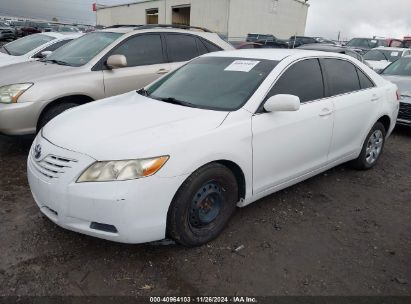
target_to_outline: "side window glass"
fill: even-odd
[[[33,58],[42,58],[42,52],[49,51],[53,52],[64,45],[71,41],[72,39],[68,40],[65,40],[57,42],[45,48],[39,52],[34,55]]]
[[[365,89],[374,87],[374,85],[373,83],[361,70],[357,69],[357,71],[360,83],[362,89]]]
[[[127,60],[127,66],[131,67],[158,64],[165,62],[164,61],[161,38],[159,34],[149,34],[145,35],[139,35],[131,38],[112,51],[109,55],[124,55]]]
[[[328,82],[330,85],[330,95],[333,96],[360,90],[361,89],[358,76],[356,71],[356,67],[351,63],[347,61],[343,60],[335,59],[323,59],[325,70],[326,68]]]
[[[171,62],[181,62],[190,60],[200,55],[198,51],[196,42],[196,38],[192,36],[179,34],[167,34],[166,37],[168,55]]]
[[[208,50],[203,43],[199,38],[196,38],[197,48],[198,46],[199,55],[201,55],[205,54],[209,52]]]
[[[208,41],[204,39],[202,39],[202,41],[205,45],[209,51],[210,52],[215,52],[223,50],[219,47]]]
[[[319,99],[324,98],[324,87],[322,74],[320,65],[318,59],[310,59],[298,62],[297,62],[285,71],[275,84],[267,96],[267,98],[279,94],[289,94],[298,96],[302,103]]]

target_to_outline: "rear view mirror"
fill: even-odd
[[[127,60],[125,56],[123,55],[112,55],[110,56],[109,56],[106,62],[107,67],[108,67],[111,69],[115,69],[127,67]]]
[[[284,111],[298,111],[300,107],[300,99],[298,96],[286,94],[279,94],[271,97],[267,100],[264,106],[264,108],[267,112]]]

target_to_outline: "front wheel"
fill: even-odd
[[[351,163],[354,168],[361,170],[366,170],[370,169],[375,166],[382,153],[385,144],[386,132],[385,128],[381,122],[377,122],[373,127],[369,133],[364,143],[360,154],[358,158]]]
[[[199,246],[212,240],[218,236],[225,227],[235,210],[238,199],[238,186],[236,178],[232,172],[226,167],[217,163],[213,163],[200,168],[187,178],[176,194],[171,204],[168,212],[167,227],[167,234],[176,241],[181,244],[188,247]]]
[[[68,110],[77,106],[79,105],[75,103],[62,103],[57,105],[53,106],[43,113],[39,121],[37,129],[37,133],[49,122],[54,118],[64,112]]]

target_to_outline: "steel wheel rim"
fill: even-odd
[[[372,164],[376,162],[376,161],[379,157],[381,153],[384,141],[383,133],[379,130],[375,130],[368,140],[366,150],[366,160],[368,164]]]
[[[201,228],[206,226],[214,222],[217,218],[221,211],[223,204],[223,196],[222,192],[221,187],[217,182],[213,181],[205,184],[196,192],[192,200],[190,208],[189,217],[189,222],[191,226],[197,228]]]

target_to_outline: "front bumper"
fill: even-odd
[[[397,119],[397,124],[411,126],[411,97],[406,97],[408,98],[404,98],[400,103],[400,107]]]
[[[100,238],[123,243],[141,243],[159,240],[165,237],[168,208],[177,190],[187,176],[168,178],[162,178],[155,175],[151,177],[121,182],[76,183],[78,176],[96,160],[84,154],[74,152],[55,146],[39,135],[34,142],[28,158],[28,174],[29,184],[34,198],[41,211],[51,220],[61,227],[84,234]],[[50,164],[56,163],[56,159],[51,157],[56,157],[61,160],[69,160],[66,166],[55,170]],[[34,149],[37,144],[42,146],[42,155],[36,160],[34,156]],[[107,227],[114,228],[107,231]],[[52,171],[60,171],[56,173]]]
[[[25,103],[20,103],[4,104],[0,103],[0,134],[13,135],[19,135],[34,134],[36,131],[37,121],[40,114],[43,106],[41,102],[23,102]]]

